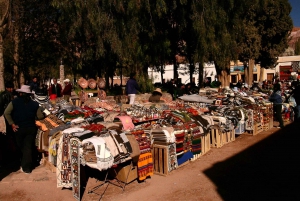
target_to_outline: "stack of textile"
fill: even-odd
[[[195,125],[195,126],[190,128],[190,132],[192,137],[192,141],[191,150],[193,154],[193,155],[200,154],[201,152],[201,133],[202,133],[203,133],[203,128],[202,130],[201,127],[199,127]],[[202,132],[201,132],[201,129],[202,131]]]
[[[186,136],[186,134],[185,130],[177,130],[173,132],[175,133],[174,134],[176,139],[175,143],[176,141],[176,155],[178,156],[183,154],[184,152],[184,144]],[[186,150],[188,146],[190,146],[189,144],[185,144],[185,148]]]
[[[164,128],[156,129],[152,129],[150,132],[153,144],[168,144],[173,143],[175,142],[174,129],[173,127],[162,127]]]
[[[144,130],[138,130],[134,131],[131,131],[131,134],[133,134],[138,142],[139,144],[141,155],[139,156],[138,165],[138,174],[139,180],[145,180],[148,176],[152,176],[154,171],[153,166],[153,159],[150,147],[151,145],[150,137],[150,133],[149,131],[145,132]]]
[[[37,148],[40,152],[47,151],[48,151],[50,139],[48,137],[53,135],[53,130],[55,129],[56,132],[60,130],[63,130],[68,127],[64,125],[66,124],[65,123],[52,114],[51,114],[46,117],[46,118],[42,120],[36,121],[36,126],[38,127],[38,131],[36,137],[36,144]]]

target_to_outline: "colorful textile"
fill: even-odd
[[[130,116],[115,116],[121,120],[123,127],[124,130],[132,130],[134,129],[134,125]]]
[[[71,164],[72,182],[72,189],[73,195],[75,198],[75,199],[79,201],[80,199],[80,158],[79,149],[81,145],[81,143],[79,139],[77,138],[71,138],[70,141],[70,152]]]
[[[114,160],[114,159],[110,151],[106,145],[105,140],[101,137],[94,136],[90,138],[88,138],[82,141],[82,146],[84,147],[85,144],[90,144],[90,143],[94,146],[95,152],[97,158],[97,162],[96,164],[94,163],[86,162],[85,160],[85,164],[92,168],[100,170],[100,171],[108,169],[112,167]],[[84,155],[84,153],[81,154]]]
[[[148,176],[152,176],[154,171],[153,166],[153,161],[152,154],[150,153],[145,153],[140,155],[138,163],[138,178],[141,182],[141,180],[145,180]]]
[[[190,151],[187,152],[182,155],[178,156],[177,155],[177,159],[178,165],[180,165],[187,161],[188,161],[188,160],[193,158],[193,153]]]
[[[141,153],[138,142],[135,137],[135,136],[130,133],[126,133],[126,136],[129,141],[130,144],[132,149],[132,153],[130,154],[130,158],[131,157],[134,164],[137,164],[139,157]]]
[[[56,172],[57,180],[57,187],[71,188],[72,187],[72,183],[71,176],[72,175],[71,168],[71,164],[69,152],[69,142],[72,135],[67,133],[64,133],[60,138],[57,154],[57,168]]]

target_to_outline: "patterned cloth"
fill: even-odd
[[[67,133],[65,133],[60,137],[59,144],[57,154],[57,168],[56,172],[57,180],[57,187],[71,188],[72,187],[72,183],[71,176],[72,175],[71,168],[71,163],[69,151],[70,137],[71,139],[72,135]]]
[[[71,138],[70,141],[70,153],[71,163],[72,181],[72,188],[73,196],[74,196],[76,200],[80,200],[80,156],[79,152],[80,152],[81,141],[77,138]]]
[[[84,146],[84,144],[90,143],[94,146],[95,152],[97,159],[97,163],[92,163],[85,161],[85,164],[92,168],[100,170],[100,171],[108,169],[112,167],[114,160],[113,156],[107,146],[105,140],[101,137],[94,136],[90,138],[88,138],[82,141],[82,146]],[[81,155],[84,155],[83,149],[81,152],[82,152]]]
[[[145,180],[148,176],[152,176],[154,171],[153,166],[153,161],[152,154],[150,153],[145,153],[140,155],[138,163],[138,174],[139,180]]]

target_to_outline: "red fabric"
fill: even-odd
[[[62,94],[65,95],[71,95],[72,90],[72,86],[69,82],[69,84],[67,84],[63,90]]]

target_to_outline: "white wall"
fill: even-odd
[[[178,70],[178,77],[181,78],[181,82],[184,84],[186,84],[190,82],[189,73],[188,69],[187,71],[188,66],[184,64],[180,64]],[[203,74],[203,78],[207,77],[211,77],[211,78],[213,81],[216,75],[215,65],[212,63],[205,63],[204,66]],[[153,83],[159,82],[161,83],[162,82],[161,77],[161,73],[159,72],[155,72],[150,66],[148,69],[148,76],[153,79]],[[163,75],[163,80],[164,78],[166,82],[169,80],[173,79],[173,65],[166,65],[165,68],[165,72]],[[198,83],[198,72],[196,73],[194,73],[193,76],[195,79],[195,83]],[[196,70],[197,72],[199,67],[196,63]]]

